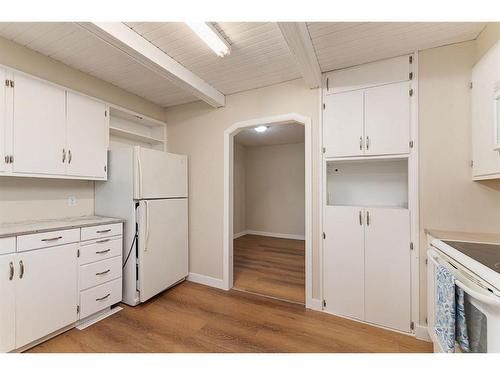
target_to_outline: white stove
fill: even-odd
[[[488,243],[456,241],[433,239],[428,250],[428,314],[429,332],[434,343],[435,351],[441,351],[434,331],[435,277],[435,270],[438,265],[444,266],[454,275],[456,285],[463,289],[466,294],[466,312],[478,319],[468,322],[469,335],[475,343],[475,350],[481,352],[500,352],[500,245]]]

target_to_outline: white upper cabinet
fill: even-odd
[[[500,96],[500,71],[498,67],[500,66],[500,42],[499,42],[491,48],[472,69],[471,117],[472,123],[472,145],[473,179],[487,179],[500,178],[500,151],[498,148],[500,141],[498,128],[500,119],[499,114],[500,105],[498,99]]]
[[[414,75],[411,71],[413,56],[400,57],[332,72],[326,75],[326,88],[323,92],[324,109],[323,114],[323,145],[325,149],[325,157],[343,157],[409,154],[411,111],[411,81]]]
[[[66,139],[65,100],[65,90],[61,88],[18,73],[14,73],[13,104],[13,172],[58,175],[65,175],[65,165],[63,161],[63,151],[65,147]]]
[[[323,134],[325,153],[325,157],[339,157],[359,155],[363,153],[363,91],[351,91],[348,92],[331,95],[325,97],[325,108],[323,118],[324,127]]]
[[[365,98],[364,114],[365,122],[365,155],[400,154],[409,153],[410,115],[410,85],[407,81],[368,89],[364,92]]]
[[[69,91],[64,88],[22,73],[0,67],[0,77],[2,84],[0,95],[0,174],[12,176],[72,178],[95,180],[107,180],[107,153],[109,137],[109,110],[106,104],[92,98]]]
[[[107,174],[107,136],[109,125],[108,107],[105,104],[88,97],[67,91],[67,174],[73,176],[83,176],[99,178],[105,178]]]

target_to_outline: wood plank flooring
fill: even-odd
[[[185,282],[136,307],[123,306],[124,310],[82,331],[73,329],[33,348],[30,352],[129,352],[354,352],[430,352],[432,348],[430,344],[408,336],[362,324],[320,312],[308,310],[299,305],[232,290],[228,292],[189,282]]]
[[[234,289],[250,292],[304,304],[305,300],[305,241],[276,238],[252,235],[245,235],[234,240]]]

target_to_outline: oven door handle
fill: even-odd
[[[477,300],[481,302],[490,306],[499,307],[500,307],[500,298],[496,297],[493,297],[479,291],[475,290],[456,279],[455,280],[455,284],[459,287],[464,290],[465,293]]]

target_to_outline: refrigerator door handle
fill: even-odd
[[[148,202],[146,201],[144,201],[146,214],[145,216],[146,222],[145,228],[146,232],[145,245],[144,251],[146,252],[148,248],[149,236],[149,211]]]

